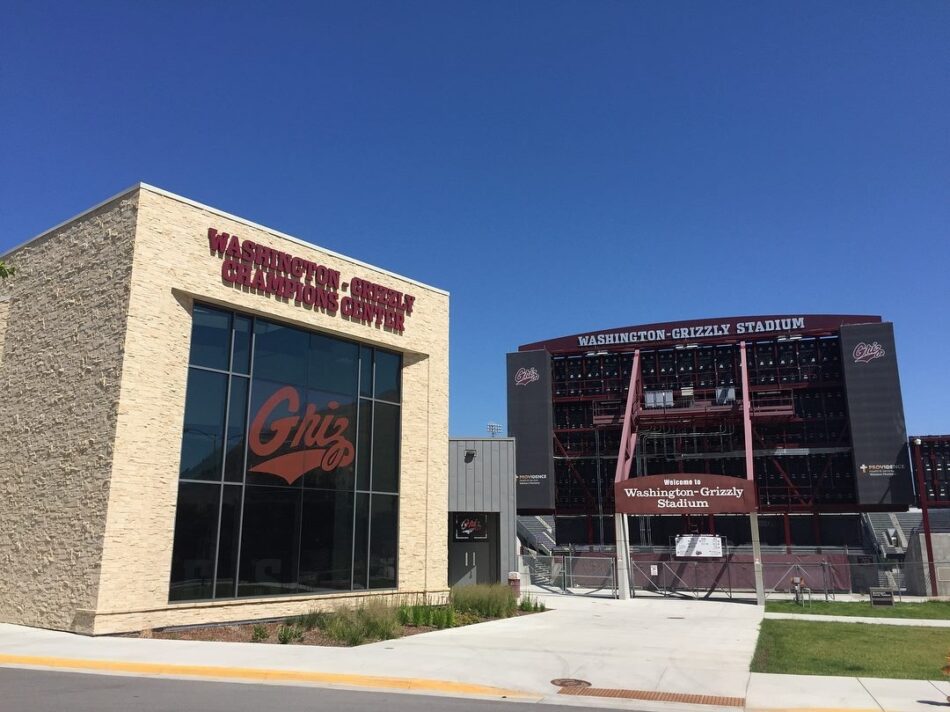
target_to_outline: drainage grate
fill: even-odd
[[[557,694],[567,695],[599,697],[605,698],[632,699],[665,702],[675,702],[691,704],[700,704],[720,706],[745,707],[745,699],[740,697],[732,697],[649,691],[588,687],[562,687]]]
[[[589,688],[591,687],[591,683],[585,680],[570,678],[558,678],[550,681],[552,685],[563,688],[568,688],[576,689]],[[561,692],[566,691],[562,689]]]

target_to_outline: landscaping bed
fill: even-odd
[[[281,621],[268,621],[144,631],[139,636],[165,639],[228,642],[251,642],[329,646],[351,646],[544,611],[544,604],[527,596],[518,601],[506,585],[478,585],[453,589],[447,603],[432,604],[422,601],[398,603],[394,601],[372,600],[356,608],[343,608],[327,611],[313,611]]]
[[[756,650],[751,667],[752,672],[934,680],[945,680],[942,669],[950,648],[950,628],[933,628],[872,624],[765,619],[762,623]]]

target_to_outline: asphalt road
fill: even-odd
[[[0,710],[7,712],[256,712],[275,710],[282,712],[428,712],[487,712],[493,710],[551,712],[574,712],[579,708],[533,704],[528,707],[519,702],[490,701],[410,694],[355,691],[299,686],[289,686],[147,678],[5,668],[0,668]]]

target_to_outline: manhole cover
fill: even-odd
[[[551,680],[551,684],[555,686],[568,688],[572,687],[576,688],[581,687],[590,687],[591,683],[585,680],[570,678],[559,678]]]

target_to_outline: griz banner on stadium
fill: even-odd
[[[756,499],[753,483],[743,478],[719,475],[685,473],[681,474],[635,477],[615,484],[615,512],[629,514],[700,514],[749,513],[755,509]]]
[[[714,323],[704,323],[664,328],[646,328],[637,330],[591,334],[578,336],[578,346],[586,347],[593,346],[603,346],[621,344],[703,339],[703,338],[737,336],[775,332],[783,332],[802,331],[806,329],[806,318],[802,316],[795,317],[779,317],[744,321],[740,320],[731,320]]]

